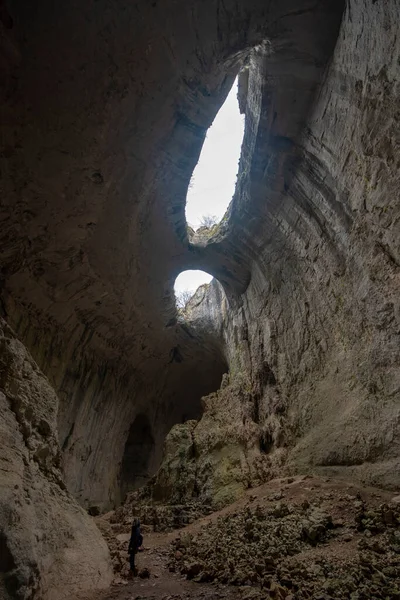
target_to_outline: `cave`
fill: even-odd
[[[143,414],[139,414],[135,419],[130,427],[128,437],[125,445],[121,468],[121,478],[122,498],[128,492],[143,487],[150,477],[151,471],[151,463],[154,453],[155,442],[147,416]]]
[[[7,540],[2,532],[0,534],[0,574],[4,574],[12,570],[15,566],[15,564],[11,553],[7,545]]]
[[[399,39],[400,5],[398,0],[237,0],[171,1],[84,0],[65,3],[0,0],[1,199],[0,204],[0,523],[5,569],[12,569],[13,594],[0,578],[0,596],[49,600],[106,592],[114,578],[106,534],[125,526],[137,507],[152,501],[155,488],[173,522],[188,525],[182,505],[216,511],[233,505],[255,488],[284,478],[311,477],[344,481],[378,490],[387,503],[400,491],[400,364]],[[235,83],[244,131],[235,189],[223,219],[211,227],[190,228],[185,212],[189,185],[209,129]],[[195,292],[183,309],[176,306],[174,283],[180,272],[203,270],[213,279]],[[115,522],[99,531],[98,525],[111,513]]]

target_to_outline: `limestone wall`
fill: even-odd
[[[129,432],[138,415],[145,414],[155,441],[153,470],[161,458],[162,441],[172,424],[199,417],[201,397],[215,391],[229,366],[231,385],[240,374],[251,396],[237,413],[265,437],[262,455],[287,454],[290,468],[348,469],[381,484],[397,486],[399,368],[398,35],[399,6],[397,0],[299,1],[226,1],[222,13],[219,0],[172,2],[166,19],[163,3],[90,2],[28,6],[23,2],[3,3],[0,61],[5,75],[1,82],[2,122],[1,142],[2,196],[0,211],[0,311],[44,372],[59,397],[58,427],[67,487],[84,506],[112,507],[121,500],[121,474]],[[246,115],[246,129],[235,197],[220,227],[208,235],[188,233],[185,218],[186,191],[206,134],[236,75],[243,67],[240,104]],[[184,268],[205,268],[221,283],[184,322],[174,306],[173,281]]]
[[[78,592],[101,590],[110,584],[112,577],[111,563],[107,546],[95,524],[66,489],[61,468],[61,453],[58,443],[56,422],[58,399],[48,381],[9,327],[1,319],[0,324],[0,554],[0,594],[2,598],[11,599],[45,598],[51,600],[70,598]]]
[[[245,228],[237,249],[251,265],[251,283],[236,303],[215,282],[188,305],[187,318],[194,326],[211,328],[225,339],[231,380],[244,378],[252,408],[243,419],[243,437],[250,423],[258,427],[260,439],[268,439],[268,455],[258,454],[264,464],[283,454],[286,470],[336,473],[398,490],[400,484],[398,461],[400,446],[400,257],[399,146],[399,42],[397,28],[399,5],[352,1],[346,7],[335,50],[303,129],[280,150],[275,141],[284,131],[285,123],[280,102],[282,90],[271,75],[270,57],[256,57],[249,71],[246,124],[257,122],[258,128],[247,134],[255,143],[245,185],[239,184],[230,210],[233,227],[244,228],[244,208],[249,203],[258,220],[247,239]],[[251,95],[258,84],[261,70],[267,77],[263,98],[255,105]],[[217,440],[220,418],[227,414],[222,401],[220,417],[214,418]],[[206,411],[203,421],[209,424],[213,414]],[[237,393],[231,392],[232,407],[236,406]],[[218,412],[220,404],[212,401],[213,410]],[[247,467],[238,478],[246,479]]]

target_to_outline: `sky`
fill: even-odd
[[[195,229],[199,228],[201,219],[204,215],[212,215],[216,217],[218,222],[222,219],[231,200],[234,192],[244,128],[244,116],[240,115],[237,97],[237,81],[236,79],[226,100],[208,131],[198,163],[194,170],[187,196],[186,209],[186,218],[189,225]],[[210,281],[212,277],[204,271],[191,271],[182,272],[177,278],[175,284],[175,292],[189,290],[194,293],[199,286]]]
[[[194,293],[199,286],[205,283],[209,283],[213,277],[207,273],[203,271],[197,270],[188,270],[181,273],[176,279],[174,288],[176,293],[184,291],[189,291]]]

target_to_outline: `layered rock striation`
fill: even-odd
[[[48,381],[6,323],[0,320],[0,404],[1,408],[0,443],[0,597],[6,599],[47,598],[51,599],[70,598],[80,592],[100,590],[108,586],[112,578],[111,563],[107,547],[99,531],[90,518],[66,489],[61,470],[61,453],[58,445],[56,423],[58,400]]]
[[[135,2],[71,4],[67,7],[4,5],[2,56],[5,76],[2,82],[2,174],[1,233],[2,262],[1,281],[2,311],[48,377],[60,398],[58,424],[68,487],[83,504],[106,508],[118,502],[123,488],[121,473],[126,441],[136,418],[143,414],[150,424],[152,436],[159,442],[174,423],[200,414],[200,397],[217,388],[227,367],[218,339],[204,339],[177,323],[172,281],[181,269],[198,260],[176,230],[177,211],[183,216],[186,190],[207,129],[229,90],[243,54],[264,38],[268,7],[262,1],[229,3],[220,13],[219,3],[213,0],[197,6],[182,1],[169,6],[168,19],[161,3]]]
[[[191,244],[211,252],[229,250],[228,256],[237,256],[241,266],[248,265],[249,283],[245,293],[236,295],[223,279],[199,290],[186,308],[185,319],[196,330],[212,331],[224,344],[230,376],[221,390],[205,399],[203,420],[175,427],[167,439],[164,462],[153,484],[152,498],[157,499],[157,490],[171,490],[169,500],[181,504],[197,498],[219,506],[222,498],[227,501],[261,479],[283,471],[331,473],[394,489],[400,488],[398,463],[400,436],[399,237],[400,208],[399,195],[398,36],[388,25],[398,10],[396,5],[381,7],[368,3],[349,3],[344,13],[336,45],[318,91],[308,108],[306,125],[301,129],[297,112],[289,107],[299,101],[284,85],[294,85],[295,73],[290,78],[290,64],[272,77],[277,59],[269,46],[254,51],[241,77],[240,102],[246,117],[245,137],[235,196],[221,226],[191,234]],[[263,94],[255,95],[261,79]]]
[[[197,473],[192,492],[221,504],[280,469],[344,474],[391,488],[399,487],[400,360],[399,67],[399,6],[397,0],[260,1],[150,2],[90,1],[56,6],[49,2],[29,5],[20,1],[1,3],[1,126],[0,285],[1,313],[33,358],[50,383],[47,409],[53,440],[43,456],[40,436],[30,452],[40,452],[34,465],[54,459],[68,489],[82,505],[97,512],[115,506],[130,491],[145,483],[160,462],[164,437],[174,424],[182,424],[172,435],[196,437],[196,455],[182,462]],[[240,71],[240,105],[246,124],[235,195],[221,225],[210,232],[188,232],[184,214],[186,191],[207,130]],[[194,298],[184,316],[177,313],[172,286],[177,273],[188,268],[204,268],[218,279]],[[15,431],[14,417],[4,411],[4,430]],[[19,377],[6,360],[5,376]],[[14,494],[11,480],[6,483],[4,497]],[[34,555],[36,542],[30,540],[26,552]],[[21,432],[17,447],[27,453]],[[43,582],[47,567],[38,561]],[[53,501],[46,493],[45,505],[49,511]],[[14,432],[6,445],[13,449]],[[171,467],[170,483],[178,478]],[[44,514],[37,521],[46,528]]]

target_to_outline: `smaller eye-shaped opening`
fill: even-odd
[[[179,274],[176,278],[174,288],[177,308],[184,309],[199,287],[210,282],[212,279],[212,275],[200,270],[187,270]]]

